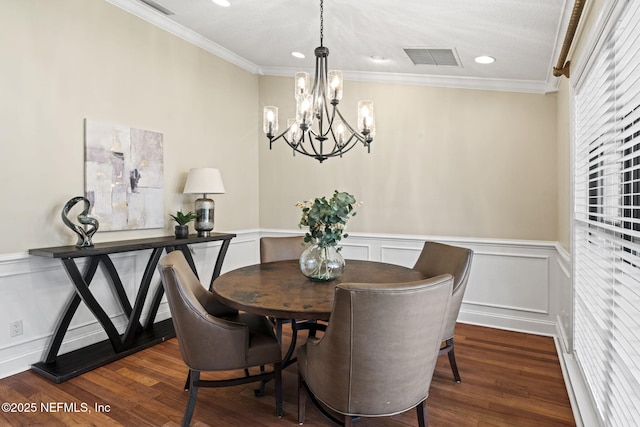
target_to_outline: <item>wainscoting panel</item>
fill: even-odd
[[[348,244],[344,244],[341,251],[342,256],[346,259],[367,260],[371,258],[371,249],[370,245],[366,244]]]
[[[549,275],[548,256],[541,255],[539,256],[533,255],[495,253],[476,251],[474,254],[470,278],[473,278],[465,294],[464,302],[470,304],[525,312],[549,314]]]
[[[381,247],[381,261],[392,264],[396,264],[411,268],[417,260],[421,252],[422,247],[407,247],[397,246],[385,245]]]
[[[571,262],[570,256],[558,243],[557,248],[558,257],[556,257],[555,272],[553,275],[556,279],[554,288],[555,292],[554,300],[558,302],[557,333],[564,352],[568,353],[572,352],[573,318],[573,294],[572,285]]]
[[[563,341],[570,335],[570,325],[564,325],[570,311],[567,289],[570,284],[567,277],[568,259],[560,253],[555,242],[506,241],[485,239],[467,239],[427,236],[387,235],[351,233],[344,241],[342,252],[346,259],[361,259],[386,262],[412,267],[417,259],[426,239],[471,248],[475,253],[467,291],[458,321],[500,328],[549,335],[557,334],[557,321],[562,321]],[[73,288],[59,260],[54,260],[21,254],[9,254],[0,257],[0,290],[3,296],[0,311],[0,340],[0,378],[31,368],[30,365],[42,359],[64,306],[73,294]],[[302,234],[300,230],[253,230],[232,231],[237,234],[229,246],[222,272],[259,262],[259,239],[263,236],[289,236]],[[62,345],[65,352],[105,339],[105,334],[91,313],[81,304]],[[120,273],[128,295],[133,301],[146,264],[148,253],[140,252],[118,254],[112,258]],[[116,327],[121,331],[127,322],[103,273],[99,270],[90,288],[104,304]],[[208,287],[214,263],[220,248],[220,242],[192,246],[194,260],[204,286]],[[9,337],[9,322],[23,320],[23,334],[16,337]],[[157,321],[171,317],[165,300],[159,308]],[[152,283],[152,289],[161,285],[157,272]]]

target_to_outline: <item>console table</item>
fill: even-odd
[[[192,235],[184,239],[177,239],[173,236],[98,243],[91,247],[79,248],[72,246],[30,249],[28,254],[45,257],[60,259],[75,289],[75,293],[66,305],[58,324],[44,361],[32,365],[32,370],[57,383],[61,382],[176,336],[171,318],[155,323],[155,317],[164,293],[162,283],[158,286],[152,298],[145,324],[141,323],[140,318],[157,264],[163,252],[182,251],[193,271],[198,274],[188,245],[216,241],[223,241],[216,260],[210,286],[219,275],[229,244],[235,234],[221,233],[212,233],[207,237],[199,237]],[[64,354],[57,355],[64,337],[81,301],[83,301],[99,322],[107,334],[108,339]],[[113,254],[142,250],[152,250],[132,307],[118,273],[109,255]],[[89,289],[90,284],[100,264],[108,280],[115,291],[119,303],[129,320],[124,334],[120,334],[108,315]],[[76,259],[88,258],[83,274],[77,268]]]

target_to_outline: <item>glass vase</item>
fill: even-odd
[[[312,280],[321,281],[327,281],[335,279],[341,276],[345,267],[345,260],[335,246],[322,247],[317,244],[313,244],[306,249],[302,254],[300,258],[300,268],[303,274]]]

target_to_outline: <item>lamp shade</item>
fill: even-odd
[[[224,194],[225,192],[224,186],[221,177],[220,171],[215,168],[194,168],[189,171],[183,192],[185,194]]]

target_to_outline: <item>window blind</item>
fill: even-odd
[[[589,387],[602,424],[606,426],[634,426],[640,421],[640,1],[626,1],[614,25],[609,26],[609,33],[592,58],[575,94],[574,195],[574,355]]]

